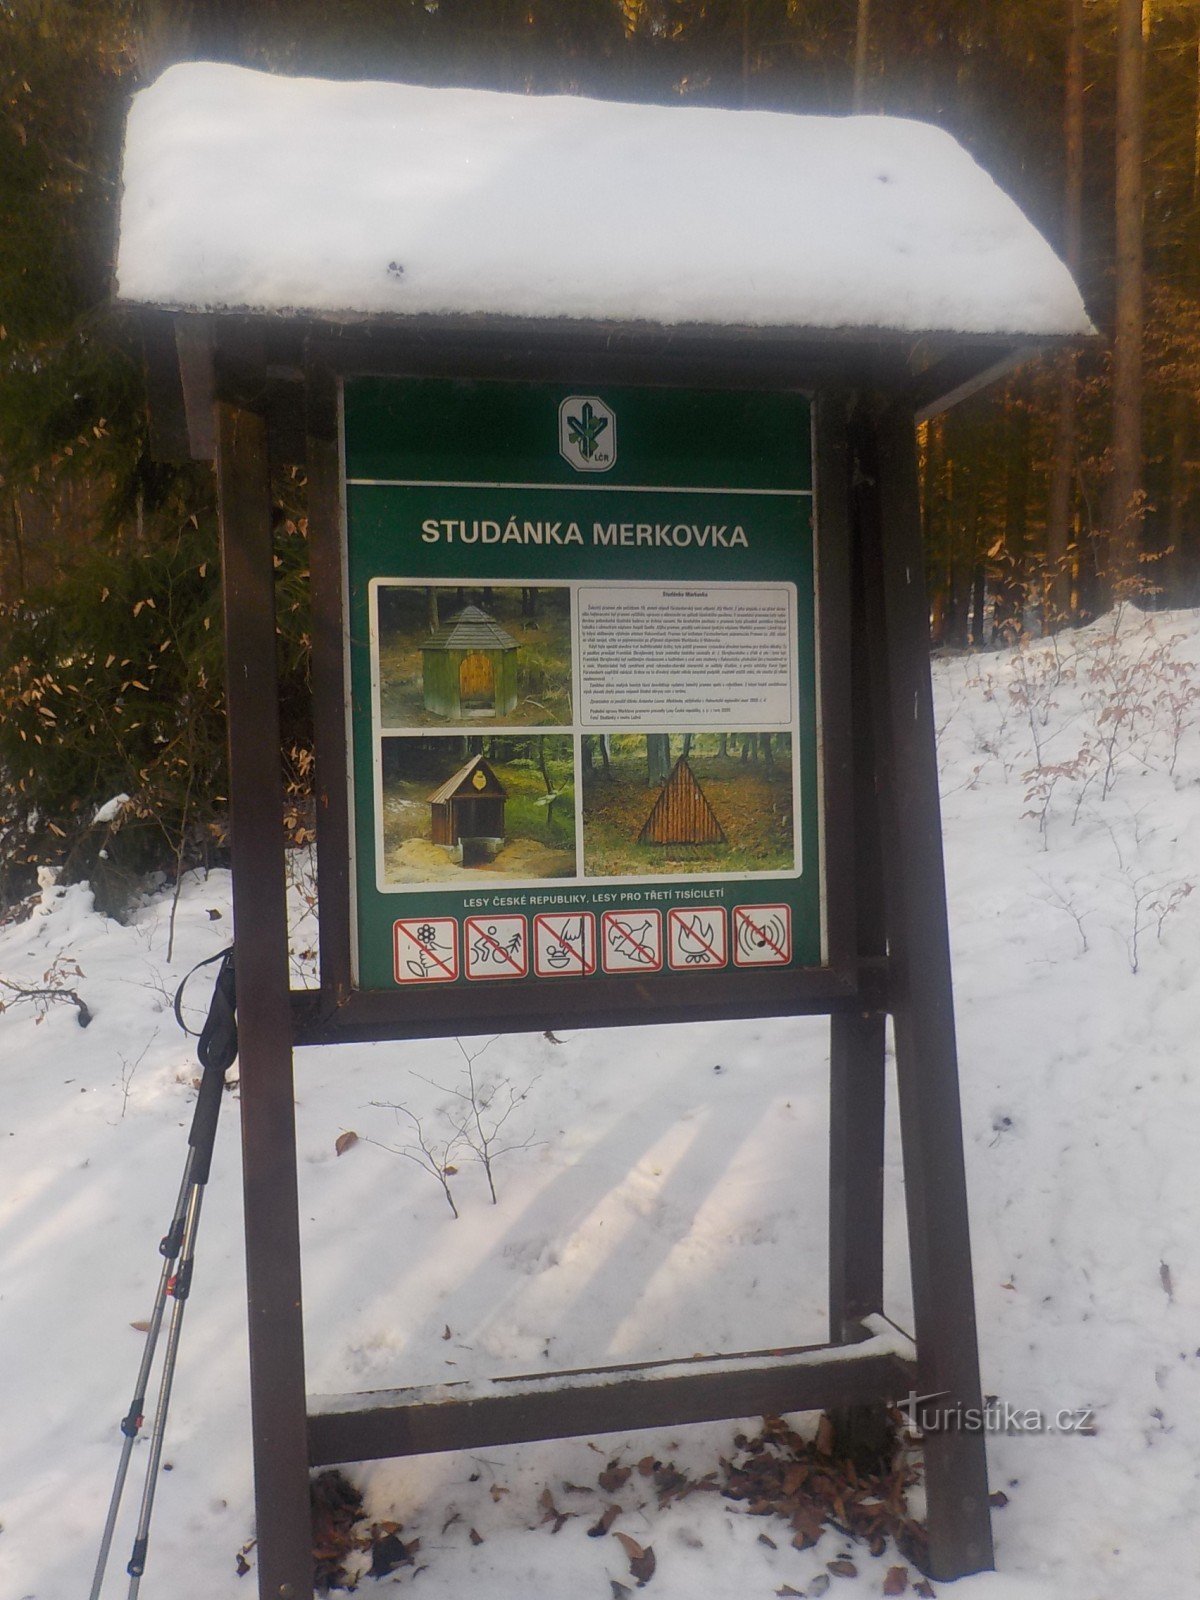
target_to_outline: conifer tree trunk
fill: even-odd
[[[942,439],[942,418],[929,420],[925,428],[921,483],[921,498],[924,538],[928,568],[927,576],[931,610],[931,642],[936,649],[945,644],[948,617],[950,571],[948,557],[948,542],[945,481],[948,471]]]
[[[659,734],[646,734],[647,785],[652,787],[665,783],[670,767],[670,758],[669,735]]]
[[[1112,463],[1107,524],[1110,540],[1107,565],[1109,582],[1119,582],[1134,575],[1142,517],[1142,341],[1144,317],[1143,240],[1144,57],[1141,0],[1118,0],[1116,186],[1116,323],[1113,370]]]
[[[870,0],[857,0],[856,29],[852,109],[856,114],[864,112],[869,45],[869,30]]]
[[[1188,539],[1185,517],[1190,489],[1187,461],[1193,435],[1194,393],[1185,383],[1178,383],[1172,398],[1170,468],[1167,537],[1167,581],[1168,605],[1186,605],[1194,603],[1196,590],[1196,549],[1194,540]],[[1193,127],[1193,158],[1190,213],[1185,234],[1188,252],[1185,268],[1185,284],[1193,295],[1200,294],[1200,34],[1198,30],[1195,63],[1195,109]]]
[[[1076,403],[1076,356],[1072,352],[1061,358],[1046,533],[1046,590],[1042,626],[1052,632],[1071,619],[1070,533],[1077,438]],[[1073,276],[1078,277],[1081,262],[1084,126],[1083,0],[1067,0],[1067,41],[1065,67],[1064,136],[1066,169],[1064,203],[1064,259]]]
[[[1028,592],[1028,564],[1027,537],[1030,441],[1031,429],[1029,408],[1010,391],[1006,408],[1005,516],[1004,537],[1005,562],[1002,598],[998,597],[996,623],[998,631],[1003,630],[1007,639],[1016,639],[1023,631]]]

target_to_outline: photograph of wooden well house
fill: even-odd
[[[475,605],[467,605],[446,621],[421,645],[424,708],[433,714],[452,720],[506,716],[517,704],[517,642],[496,619]]]
[[[380,883],[385,888],[448,882],[461,877],[529,882],[577,876],[574,741],[568,733],[385,734],[380,741]]]
[[[382,578],[373,584],[371,613],[377,671],[379,725],[385,730],[472,728],[483,734],[491,729],[569,725],[572,719],[570,590],[565,586],[427,585]]]
[[[498,851],[503,841],[507,792],[484,757],[480,754],[472,757],[429,796],[432,843],[462,852],[459,858],[465,866],[477,859],[488,859]]]

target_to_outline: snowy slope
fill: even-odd
[[[957,1587],[970,1600],[1156,1600],[1195,1593],[1200,1575],[1200,1236],[1194,1154],[1200,1143],[1195,956],[1200,937],[1200,853],[1200,614],[1124,615],[1052,645],[938,661],[936,677],[984,1386],[1018,1407],[1096,1407],[1094,1436],[992,1436],[991,1477],[1011,1502],[995,1514],[1000,1571]],[[452,1041],[305,1051],[297,1074],[310,1379],[314,1393],[823,1337],[826,1027],[813,1020],[500,1039],[475,1064],[527,1093],[511,1123],[521,1148],[498,1160],[495,1208],[479,1168],[461,1162],[455,1221],[433,1179],[380,1146],[403,1138],[395,1114],[374,1102],[402,1102],[439,1128],[438,1107],[463,1065]],[[0,1600],[71,1600],[87,1591],[130,1390],[159,1265],[155,1250],[178,1186],[196,1062],[170,1015],[168,994],[192,962],[219,948],[229,929],[227,877],[186,882],[172,963],[165,961],[170,899],[153,896],[128,928],[98,918],[85,888],[47,888],[29,921],[0,929],[0,976],[34,982],[56,969],[96,1015],[85,1032],[68,1004],[53,1004],[39,1023],[29,1001],[0,1014],[0,1386]],[[540,1523],[542,1490],[592,1482],[609,1456],[655,1453],[703,1473],[730,1444],[732,1425],[633,1439],[571,1442],[364,1468],[369,1510],[421,1538],[425,1597],[610,1595],[608,1580],[632,1581],[616,1538],[587,1539],[581,1517],[554,1535]],[[252,1536],[235,1104],[230,1097],[206,1204],[144,1594],[188,1600],[246,1596],[254,1579],[235,1575],[235,1554]],[[656,1549],[659,1600],[808,1591],[845,1545],[834,1533],[807,1553],[759,1542],[765,1523],[715,1495],[698,1495],[658,1514],[629,1494],[619,1528]],[[908,1318],[901,1186],[894,1138],[889,1168],[889,1312]],[[879,1595],[889,1562],[857,1551],[858,1578],[832,1578],[831,1595]],[[106,1593],[120,1593],[129,1537],[121,1526]],[[312,944],[311,916],[297,928],[297,950]],[[339,1158],[334,1143],[346,1129],[360,1136]],[[140,1446],[126,1504],[136,1501]]]
[[[288,78],[210,62],[175,65],[133,101],[126,133],[117,292],[123,301],[196,309],[249,309],[333,315],[476,315],[735,325],[1079,335],[1093,332],[1070,274],[1016,205],[945,131],[916,121],[879,117],[833,118],[375,83]]]

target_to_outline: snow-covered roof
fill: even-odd
[[[399,84],[288,78],[210,62],[174,65],[133,101],[126,136],[117,293],[121,301],[194,310],[248,310],[332,317],[437,315],[804,328],[1047,336],[1088,334],[1092,327],[1067,269],[1015,204],[947,133],[930,125],[887,117],[825,117],[533,96]]]

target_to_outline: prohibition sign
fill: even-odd
[[[399,984],[418,982],[444,982],[456,980],[459,976],[458,957],[457,923],[454,918],[420,918],[396,921],[393,928],[395,981]]]
[[[468,979],[498,979],[524,977],[528,974],[528,953],[525,918],[519,915],[492,917],[467,917],[464,922],[464,946],[466,975]]]
[[[601,962],[606,973],[659,972],[663,966],[661,913],[655,909],[639,909],[627,912],[605,911],[601,920]]]
[[[673,970],[694,971],[727,966],[725,910],[720,906],[690,907],[671,907],[668,913],[668,961]]]
[[[595,944],[595,921],[593,913],[585,911],[576,913],[540,913],[534,915],[534,972],[537,977],[571,976],[589,976],[596,971]]]
[[[734,964],[739,966],[788,964],[792,958],[791,909],[787,904],[763,904],[750,907],[738,906],[733,911],[734,939]]]

